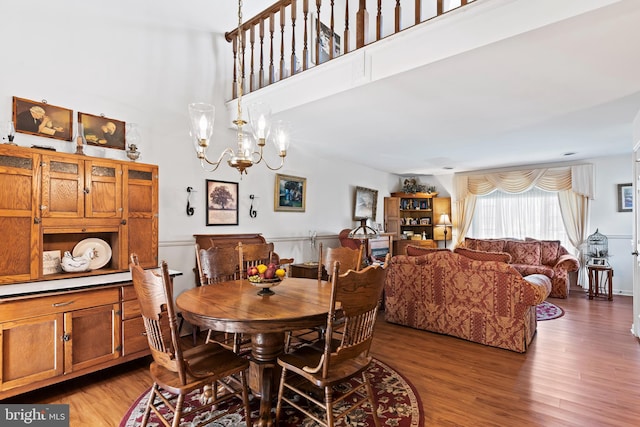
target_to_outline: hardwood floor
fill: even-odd
[[[374,356],[398,370],[415,386],[423,406],[426,426],[625,426],[640,425],[640,343],[630,332],[632,317],[632,297],[614,296],[614,301],[598,300],[589,301],[581,292],[573,291],[568,300],[548,299],[566,310],[560,319],[538,322],[538,331],[528,352],[521,354],[468,342],[455,338],[388,324],[381,317],[378,322],[372,352]],[[150,384],[147,359],[9,399],[2,403],[70,403],[71,427],[117,426],[130,405]]]

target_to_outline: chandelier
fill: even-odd
[[[261,102],[254,103],[248,107],[248,114],[253,136],[246,134],[243,128],[248,123],[243,119],[242,102],[243,89],[244,51],[238,52],[236,64],[237,74],[237,117],[233,122],[236,127],[237,148],[226,147],[215,161],[211,161],[207,156],[207,151],[213,130],[215,115],[215,108],[212,104],[200,103],[193,103],[188,106],[191,126],[191,135],[194,139],[194,146],[202,167],[209,172],[215,171],[226,157],[228,165],[237,169],[241,174],[246,173],[246,169],[263,161],[267,168],[275,171],[283,167],[289,144],[289,137],[290,131],[288,122],[280,121],[272,125],[270,108]],[[263,155],[263,151],[268,139],[272,140],[280,158],[280,163],[276,168],[269,165]],[[242,11],[242,0],[238,1],[238,35],[236,41],[238,47],[243,46]],[[206,164],[212,165],[208,170]]]

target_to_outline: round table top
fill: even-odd
[[[261,288],[252,284],[247,280],[240,280],[224,282],[192,288],[179,295],[176,301],[177,306],[186,320],[203,328],[226,332],[259,333],[281,332],[311,327],[325,324],[330,303],[331,283],[323,281],[319,284],[317,279],[285,278],[278,286],[270,288],[276,294],[268,296],[257,295]]]

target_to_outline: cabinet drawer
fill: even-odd
[[[137,300],[132,300],[128,301],[123,301],[123,319],[128,319],[141,316],[141,311],[140,306]]]
[[[142,351],[149,351],[148,342],[142,317],[135,318],[123,321],[123,347],[122,352],[124,356]]]
[[[129,285],[127,286],[123,286],[122,289],[122,300],[124,301],[133,300],[137,300],[137,296],[134,289],[133,285]]]
[[[10,302],[4,304],[0,303],[0,322],[22,319],[49,314],[67,312],[92,307],[119,302],[119,290],[116,288],[107,289],[77,292],[19,300]]]

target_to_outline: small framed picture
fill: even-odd
[[[370,189],[362,187],[356,187],[355,194],[353,219],[356,221],[364,219],[371,219],[371,221],[375,221],[376,217],[377,199],[377,190]]]
[[[431,222],[429,217],[424,217],[420,219],[420,225],[430,225]]]
[[[303,212],[305,211],[306,188],[306,178],[284,175],[280,174],[276,174],[274,197],[274,211]]]
[[[317,14],[312,12],[310,22],[310,38],[311,42],[310,46],[311,58],[311,63],[317,65],[328,61],[330,58],[329,51],[330,53],[331,28],[317,19]],[[340,44],[341,38],[334,30],[333,35],[333,58],[340,56],[341,50]],[[318,28],[319,30],[319,39],[318,36]]]
[[[633,188],[632,183],[628,183],[624,184],[617,184],[617,202],[618,212],[631,212],[633,209]]]
[[[238,225],[238,182],[231,182],[211,180],[206,180],[206,226],[234,225]]]
[[[87,144],[91,145],[124,150],[125,148],[125,122],[101,116],[97,116],[85,113],[78,112],[78,123],[83,124],[84,136]]]
[[[15,131],[21,133],[34,135],[67,141],[72,141],[72,123],[73,111],[69,109],[48,104],[46,101],[38,102],[26,99],[20,98],[13,96],[13,119]]]

